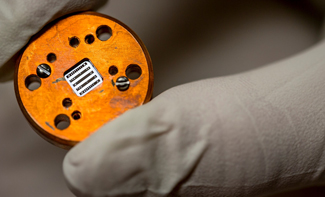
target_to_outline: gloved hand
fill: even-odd
[[[63,165],[68,184],[75,193],[82,196],[114,196],[139,194],[158,195],[175,194],[185,196],[235,196],[249,196],[268,193],[272,191],[316,184],[324,184],[324,114],[325,108],[323,82],[325,42],[308,51],[292,58],[254,71],[232,76],[205,80],[173,88],[162,94],[146,105],[130,111],[105,126],[89,138],[72,149],[66,158]],[[7,0],[1,2],[0,41],[0,65],[5,65],[0,68],[0,82],[10,79],[15,55],[28,41],[32,35],[36,33],[48,22],[64,14],[89,9],[99,1],[54,0],[34,1]]]
[[[92,8],[98,7],[106,3],[108,0],[2,0],[0,4],[0,46],[1,51],[0,56],[0,78],[0,82],[4,82],[13,79],[14,64],[18,56],[17,53],[29,40],[32,36],[42,29],[44,25],[53,20],[64,15],[75,12],[88,10]]]
[[[324,184],[325,178],[325,85],[325,41],[316,46],[303,53],[289,59],[252,71],[231,76],[204,80],[175,87],[163,93],[145,105],[129,111],[105,126],[70,151],[65,158],[63,166],[66,178],[73,192],[79,196],[124,196],[132,195],[163,196],[169,194],[185,196],[254,196],[309,185]]]

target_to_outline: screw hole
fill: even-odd
[[[66,108],[68,108],[72,106],[72,100],[70,98],[66,98],[62,101],[62,105]]]
[[[85,42],[88,44],[92,44],[95,40],[94,36],[90,34],[85,37]]]
[[[51,53],[47,55],[47,61],[50,63],[52,63],[56,61],[57,59],[56,55],[53,53]]]
[[[56,128],[60,130],[64,130],[68,128],[70,125],[70,120],[68,116],[64,114],[61,114],[57,116],[56,117],[54,121]]]
[[[96,31],[97,38],[102,41],[107,41],[112,35],[112,29],[106,25],[101,25],[103,26],[98,27]]]
[[[31,91],[37,90],[41,85],[41,80],[38,76],[34,75],[29,75],[25,80],[25,84],[26,88],[30,90]]]
[[[81,112],[77,111],[76,111],[72,113],[72,118],[75,120],[79,120],[81,117]]]
[[[118,72],[118,68],[115,66],[111,66],[109,69],[109,74],[113,76],[117,74]]]
[[[142,72],[142,71],[141,67],[135,64],[132,64],[128,66],[126,70],[126,76],[130,79],[134,80],[139,78],[141,76]]]
[[[79,38],[75,37],[73,37],[68,40],[70,40],[69,43],[71,47],[77,48],[78,47],[80,43]]]

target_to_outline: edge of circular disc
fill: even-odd
[[[59,21],[74,15],[91,15],[103,17],[113,21],[117,23],[123,27],[130,32],[140,45],[144,53],[148,63],[149,75],[149,84],[147,94],[143,103],[144,104],[150,101],[152,97],[153,89],[153,80],[154,78],[152,62],[148,51],[145,45],[133,30],[126,25],[120,21],[112,17],[99,13],[91,11],[84,12],[79,12],[66,15],[55,20],[49,23],[41,30],[31,38],[29,42],[25,45],[21,51],[16,63],[14,77],[14,87],[17,101],[22,112],[29,123],[35,132],[41,136],[45,140],[54,145],[64,149],[69,149],[76,145],[80,141],[73,141],[60,138],[47,132],[43,129],[29,116],[27,111],[23,105],[20,96],[18,88],[18,71],[21,58],[25,50],[28,46],[30,44],[46,31],[54,25]]]

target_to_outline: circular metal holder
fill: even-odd
[[[41,32],[33,37],[21,55],[16,67],[14,80],[16,96],[20,107],[27,120],[38,134],[48,141],[60,147],[68,149],[89,136],[105,124],[128,110],[148,102],[151,98],[153,86],[153,71],[150,57],[144,45],[134,32],[124,24],[111,17],[93,12],[85,12],[64,17],[47,25]]]

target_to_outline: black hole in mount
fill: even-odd
[[[141,67],[135,64],[132,64],[128,66],[126,70],[126,76],[130,79],[134,80],[139,78],[141,76],[142,72],[142,71]]]
[[[75,120],[79,120],[81,117],[81,112],[77,111],[74,111],[72,114],[72,118]]]
[[[115,66],[111,66],[109,69],[109,74],[113,76],[117,74],[118,72],[118,68]]]
[[[56,117],[54,121],[56,128],[60,130],[64,130],[68,128],[70,125],[70,120],[68,116],[64,114],[61,114],[57,116]]]
[[[85,37],[85,42],[88,44],[92,44],[95,40],[94,36],[90,34]]]
[[[79,38],[75,37],[73,37],[69,39],[69,42],[70,46],[75,48],[79,46],[80,43]]]
[[[72,100],[69,98],[65,98],[62,103],[62,105],[66,108],[68,108],[72,106]]]
[[[55,54],[53,53],[51,53],[47,55],[47,60],[50,64],[51,63],[55,62],[57,58]]]
[[[112,35],[112,29],[106,25],[101,25],[103,26],[98,27],[96,31],[96,35],[99,40],[103,41],[107,41]]]
[[[41,85],[41,80],[38,76],[34,75],[29,75],[25,80],[25,84],[26,88],[30,90],[31,91],[37,90]]]

